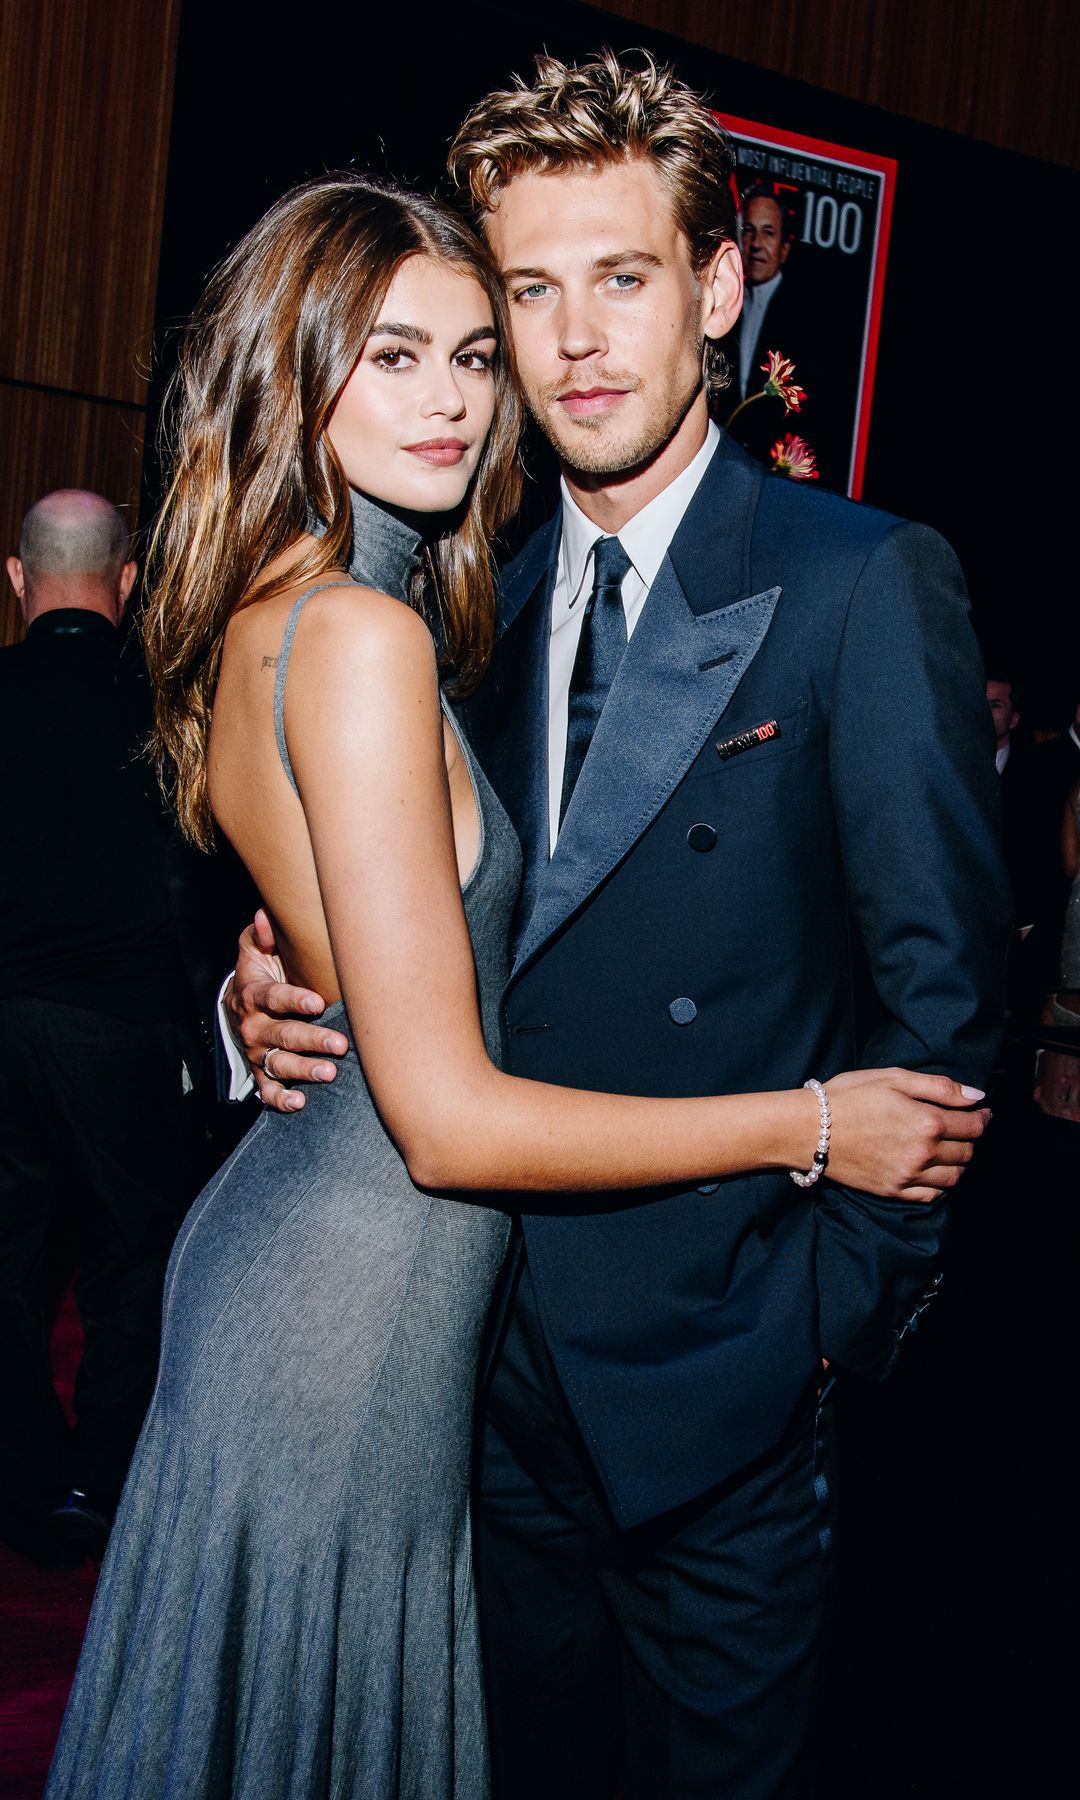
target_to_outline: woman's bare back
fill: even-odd
[[[214,817],[249,871],[275,927],[275,934],[290,980],[314,988],[329,1002],[339,999],[343,988],[334,964],[310,838],[301,801],[291,785],[281,759],[275,733],[274,691],[287,623],[295,602],[313,585],[332,584],[306,601],[297,626],[297,641],[305,660],[319,657],[319,626],[333,607],[398,606],[401,602],[349,582],[349,576],[330,570],[318,582],[292,582],[270,597],[237,610],[227,628],[210,738],[208,776]],[[453,728],[444,717],[443,744],[459,878],[463,886],[476,864],[480,847],[480,824],[470,775]],[[363,706],[363,692],[356,693],[356,705]]]

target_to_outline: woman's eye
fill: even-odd
[[[403,368],[416,359],[406,349],[399,347],[388,347],[375,353],[373,360],[376,365],[392,372]]]
[[[494,358],[493,353],[470,350],[459,353],[457,360],[459,365],[471,371],[478,372],[488,372],[492,369]]]

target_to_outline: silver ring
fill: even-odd
[[[263,1054],[261,1061],[261,1069],[272,1079],[276,1079],[270,1066],[270,1060],[278,1051],[280,1047],[270,1047]]]

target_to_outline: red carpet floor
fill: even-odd
[[[0,1542],[0,1793],[4,1800],[39,1800],[76,1664],[94,1590],[96,1571],[89,1565],[73,1571],[43,1570]],[[53,1367],[60,1396],[70,1413],[74,1375],[82,1344],[77,1312],[68,1292],[58,1312],[52,1334]]]

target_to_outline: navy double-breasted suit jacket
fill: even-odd
[[[503,1006],[507,1067],[524,1077],[645,1096],[783,1089],[863,1063],[934,1069],[986,1088],[998,1041],[1009,906],[998,841],[992,733],[961,574],[950,548],[931,530],[771,477],[724,436],[666,556],[616,676],[550,862],[547,814],[547,641],[560,531],[558,517],[531,539],[503,579],[501,634],[488,676],[468,706],[476,750],[522,837],[526,869],[515,956]],[[617,1518],[630,1526],[699,1495],[778,1441],[814,1382],[823,1357],[877,1376],[935,1288],[944,1208],[878,1200],[829,1183],[802,1192],[781,1172],[762,1172],[678,1189],[524,1203],[524,1241],[549,1348]],[[776,730],[724,757],[716,747],[765,724]],[[867,961],[876,1012],[865,1019],[856,971]]]

